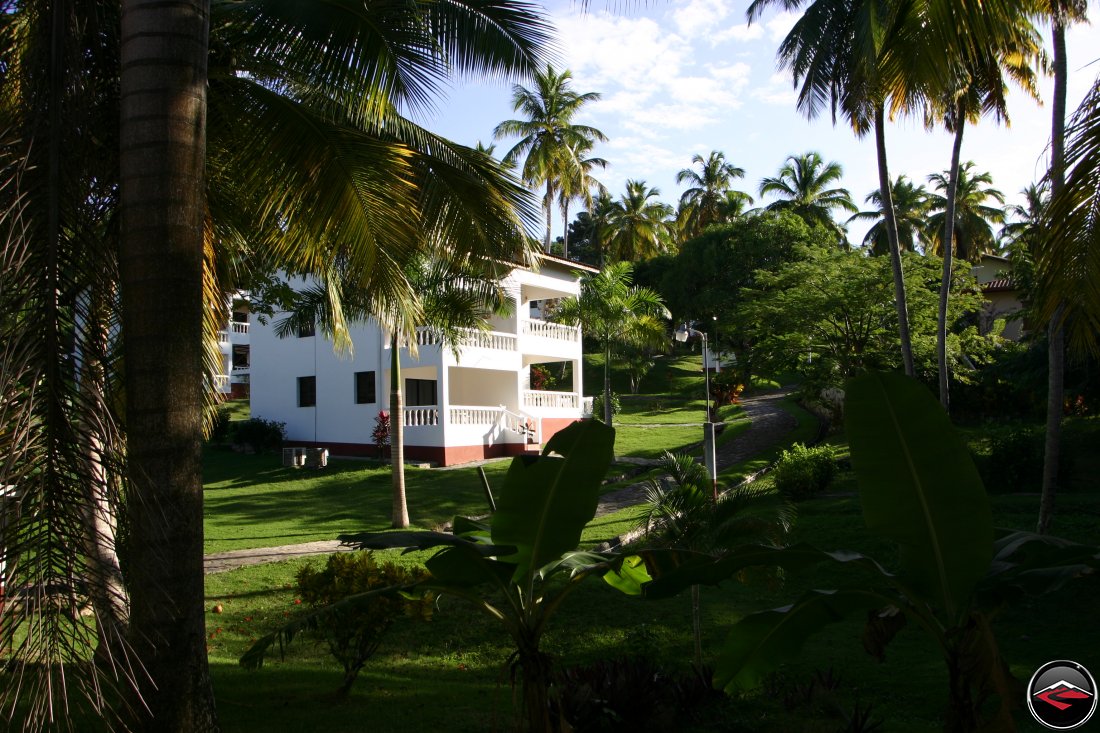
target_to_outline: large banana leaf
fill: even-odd
[[[898,374],[870,374],[848,382],[845,424],[866,524],[873,533],[897,542],[900,547],[900,580],[924,600],[945,611],[952,624],[966,607],[977,583],[987,574],[992,556],[993,530],[990,507],[982,482],[961,439],[930,392],[916,381]]]
[[[539,457],[516,457],[506,475],[491,525],[493,544],[517,547],[516,553],[503,559],[517,564],[512,580],[521,583],[538,569],[576,548],[583,528],[595,515],[600,484],[612,457],[614,430],[597,421],[577,422],[554,435]]]
[[[867,611],[898,604],[900,600],[888,592],[853,590],[813,590],[806,593],[793,605],[749,615],[735,625],[726,640],[717,662],[714,680],[715,686],[730,692],[757,687],[766,675],[783,663],[796,657],[807,639],[826,625],[840,620],[855,611]]]
[[[660,599],[672,597],[694,585],[717,585],[749,567],[764,566],[777,567],[789,571],[802,570],[822,562],[835,562],[865,569],[879,583],[893,581],[893,576],[874,560],[858,553],[847,551],[824,551],[806,543],[784,548],[762,545],[743,545],[718,558],[704,553],[673,549],[642,549],[623,561],[622,565],[603,576],[606,582],[621,591],[630,595],[643,595],[648,599]]]

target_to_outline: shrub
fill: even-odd
[[[531,389],[539,391],[550,389],[554,383],[553,377],[547,368],[537,364],[530,367],[530,377]]]
[[[434,599],[430,593],[415,596],[396,593],[375,596],[354,604],[337,607],[318,618],[314,628],[327,644],[332,655],[344,667],[344,677],[337,696],[346,696],[360,671],[377,649],[386,631],[399,618],[406,617],[427,620],[431,617]],[[335,553],[329,557],[324,570],[317,570],[311,565],[302,566],[297,575],[297,586],[302,600],[314,608],[329,606],[351,596],[385,588],[406,585],[422,580],[427,575],[421,568],[407,569],[391,562],[377,563],[370,552]]]
[[[711,380],[712,392],[717,406],[737,404],[745,386],[741,381],[738,374],[732,368],[725,371],[718,372],[713,375]]]
[[[224,444],[229,440],[230,434],[230,429],[229,408],[223,404],[215,408],[207,440],[208,444]]]
[[[774,470],[775,484],[778,491],[791,500],[797,501],[810,498],[828,487],[836,472],[836,465],[830,448],[826,446],[808,447],[800,443],[795,443],[790,449],[782,452]]]
[[[602,392],[594,397],[593,404],[593,416],[597,419],[602,421],[604,416],[604,400]],[[610,396],[611,398],[611,409],[612,415],[618,415],[621,411],[621,404],[619,395],[613,391]]]
[[[236,444],[250,447],[255,453],[259,453],[275,451],[280,449],[285,438],[285,423],[261,418],[252,418],[239,424],[235,431],[234,440]]]
[[[372,432],[372,440],[376,448],[379,457],[384,459],[388,454],[388,449],[391,438],[391,423],[389,413],[382,409],[375,418],[375,426]]]
[[[990,440],[991,449],[988,460],[980,463],[983,482],[990,493],[1037,492],[1041,490],[1045,450],[1045,433],[1042,429],[1020,428],[993,434]],[[1058,474],[1064,480],[1072,468],[1073,457],[1066,441],[1062,441]]]

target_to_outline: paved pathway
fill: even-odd
[[[789,391],[782,390],[744,399],[742,405],[751,423],[747,431],[717,448],[717,461],[719,471],[745,460],[774,446],[797,424],[795,418],[777,405],[778,400],[788,395]],[[349,550],[335,539],[301,544],[231,551],[206,555],[204,559],[205,573],[221,572],[243,566],[277,561],[296,557],[327,554]],[[645,483],[641,482],[601,496],[596,515],[602,516],[643,502],[645,494]],[[631,459],[626,462],[656,465],[659,461],[651,459]]]

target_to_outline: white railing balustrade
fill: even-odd
[[[581,337],[581,331],[579,327],[537,320],[530,320],[522,319],[521,324],[521,334],[557,340],[572,341],[579,341]]]
[[[215,389],[224,392],[229,391],[230,379],[229,375],[217,374],[213,376],[213,385]]]
[[[233,333],[242,334],[249,334],[249,322],[241,322],[233,321],[231,324]]]
[[[475,329],[466,329],[462,342],[463,347],[480,348],[507,351],[515,351],[517,347],[517,340],[515,335],[492,331],[479,331]]]
[[[453,425],[494,425],[498,420],[501,412],[500,408],[464,406],[452,406],[449,411],[449,422]]]
[[[441,343],[441,339],[439,333],[433,329],[425,327],[418,327],[416,330],[416,339],[418,346],[435,345]]]
[[[542,430],[541,419],[532,417],[523,413],[514,413],[502,406],[500,409],[501,423],[505,429],[523,436],[529,443],[542,444]]]
[[[524,407],[534,408],[577,409],[580,405],[580,398],[578,394],[561,392],[549,391],[524,390]]]
[[[594,410],[594,397],[590,396],[582,398],[582,416],[587,417],[592,417]]]
[[[403,411],[403,425],[406,427],[429,426],[434,426],[438,425],[439,412],[437,407],[405,407]]]
[[[218,337],[219,343],[229,343],[230,339],[229,330],[219,330]]]

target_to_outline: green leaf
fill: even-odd
[[[652,579],[647,572],[645,563],[640,556],[635,555],[624,558],[619,567],[604,574],[603,578],[606,583],[612,587],[627,595],[638,596],[642,595],[642,586]]]
[[[482,556],[478,550],[467,546],[455,546],[443,549],[425,562],[425,566],[431,575],[434,582],[432,587],[441,587],[440,584],[461,587],[469,587],[485,583],[507,584],[514,569],[514,565]]]
[[[595,515],[600,484],[611,460],[615,431],[597,421],[576,422],[554,435],[547,444],[542,455],[536,457],[516,456],[508,470],[491,522],[493,543],[516,546],[516,553],[503,559],[517,564],[513,577],[516,583],[577,546],[583,528]]]
[[[990,508],[984,487],[965,446],[936,400],[920,383],[899,374],[870,374],[848,382],[844,422],[851,449],[851,459],[858,481],[865,522],[873,533],[897,542],[900,547],[900,580],[923,600],[944,610],[953,621],[967,605],[977,583],[987,574],[992,557],[993,529]]]
[[[866,611],[900,603],[899,599],[873,591],[861,590],[813,590],[806,593],[793,605],[746,616],[734,626],[727,638],[716,664],[714,682],[716,687],[731,692],[750,689],[759,685],[767,674],[783,663],[796,657],[807,639],[827,625],[840,620],[855,611]]]
[[[399,548],[424,550],[442,546],[468,546],[477,548],[477,553],[484,556],[509,554],[515,551],[512,546],[497,546],[476,541],[448,533],[427,531],[394,531],[392,532],[371,532],[342,534],[337,537],[343,544],[360,549],[390,549]]]
[[[872,559],[858,553],[846,551],[826,552],[804,542],[787,548],[779,548],[762,545],[743,545],[720,557],[713,557],[702,553],[677,550],[640,550],[636,553],[645,560],[648,574],[654,579],[641,589],[647,599],[658,599],[671,597],[694,585],[717,585],[746,568],[756,566],[775,566],[790,571],[801,570],[822,562],[834,562],[862,567],[876,576],[876,582],[890,581],[893,576]]]

